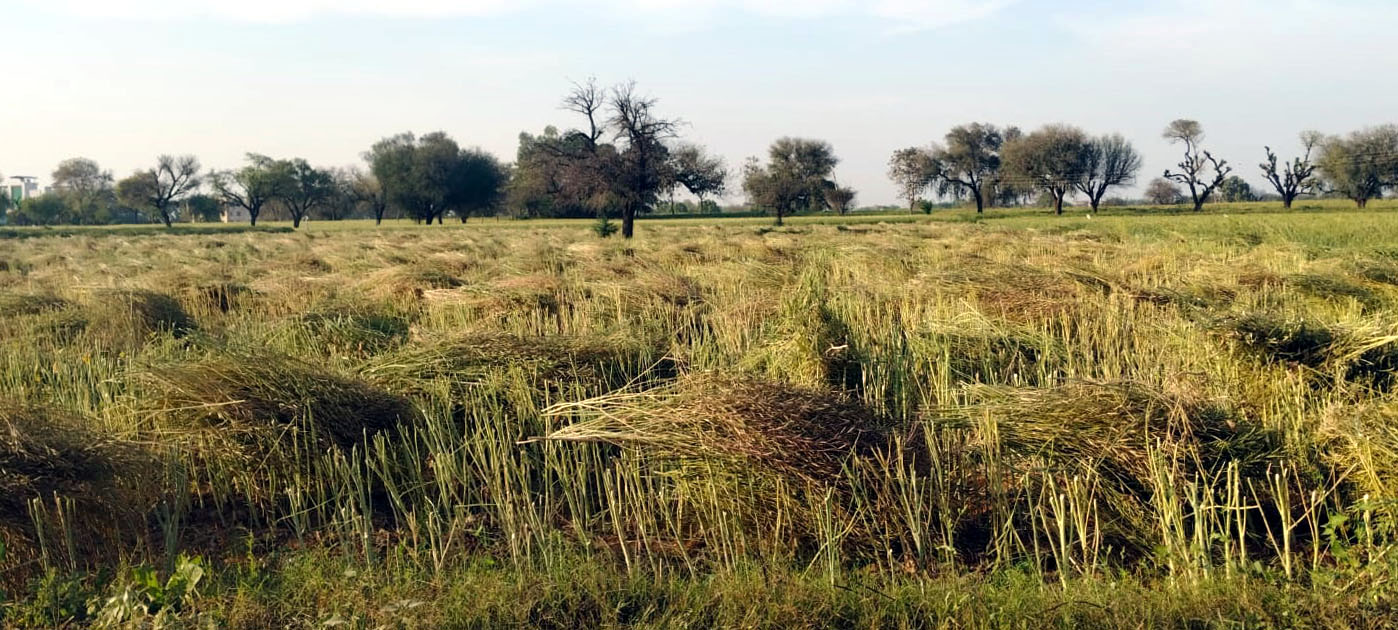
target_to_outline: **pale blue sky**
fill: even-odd
[[[6,82],[0,129],[0,174],[44,177],[65,157],[89,156],[122,177],[162,153],[195,153],[207,167],[234,167],[245,151],[303,157],[324,165],[350,165],[376,139],[396,132],[446,130],[464,145],[477,145],[512,161],[518,132],[577,122],[556,106],[572,79],[634,80],[660,100],[660,112],[687,120],[686,137],[726,157],[733,168],[783,134],[830,140],[842,160],[836,176],[861,191],[860,203],[892,203],[895,195],[884,175],[891,151],[936,140],[955,124],[976,120],[1032,128],[1048,122],[1072,122],[1094,133],[1120,131],[1132,139],[1147,158],[1142,183],[1177,160],[1158,133],[1172,117],[1198,118],[1208,133],[1207,145],[1257,185],[1264,143],[1291,154],[1301,129],[1338,133],[1366,125],[1398,121],[1398,45],[1398,3],[1393,0],[1059,0],[601,0],[566,2],[561,0],[243,0],[0,0]]]

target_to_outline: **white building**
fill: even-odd
[[[24,200],[39,195],[40,191],[36,178],[31,176],[11,176],[9,181],[4,186],[4,192],[15,205]]]
[[[249,212],[241,206],[234,204],[224,204],[221,215],[221,221],[225,223],[250,223],[251,219]]]

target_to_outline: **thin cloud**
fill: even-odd
[[[588,3],[562,0],[374,0],[102,0],[28,0],[32,6],[77,17],[153,21],[189,19],[217,19],[256,23],[277,23],[298,22],[331,15],[366,16],[393,18],[459,18],[507,14],[544,6],[575,7]],[[1019,0],[591,0],[599,10],[620,12],[645,19],[662,19],[670,13],[709,19],[721,10],[781,18],[806,19],[846,16],[865,16],[890,21],[894,30],[923,30],[987,17]]]

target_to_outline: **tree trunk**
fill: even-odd
[[[468,223],[467,222],[467,220],[469,215],[468,214],[463,212],[464,213],[460,213],[460,220],[462,224]]]
[[[380,212],[376,212],[375,217],[375,225],[380,226],[383,218],[383,213],[381,210]]]
[[[980,190],[975,190],[974,193],[976,204],[977,214],[983,214],[984,205],[984,201]]]
[[[1368,199],[1366,198],[1355,199],[1358,209],[1362,209],[1366,208]]]
[[[776,226],[783,226],[784,213],[779,207],[776,211]]]
[[[249,212],[251,226],[256,226],[257,221],[259,212]]]
[[[293,228],[299,228],[302,220],[302,216],[298,213],[293,213]]]
[[[161,211],[161,218],[164,224],[168,228],[172,228],[172,219],[169,213],[163,209]]]
[[[1291,209],[1294,198],[1294,195],[1283,195],[1283,199],[1284,209]]]
[[[634,234],[634,224],[636,213],[634,208],[629,203],[623,208],[622,217],[622,234],[623,238],[628,239],[632,238]]]
[[[1055,214],[1061,216],[1063,213],[1063,195],[1055,195]]]

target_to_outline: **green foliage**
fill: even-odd
[[[7,241],[0,276],[0,389],[20,407],[66,416],[82,430],[0,428],[0,442],[25,437],[0,470],[16,525],[2,533],[5,626],[88,625],[99,613],[126,627],[510,627],[869,627],[1182,626],[1220,619],[1255,627],[1380,626],[1391,617],[1398,414],[1391,374],[1398,372],[1398,331],[1390,320],[1393,212],[1338,211],[1345,201],[1320,201],[1288,214],[1276,203],[1232,203],[1202,215],[1130,207],[1056,218],[1038,210],[908,212],[906,208],[796,219],[779,229],[759,218],[667,218],[631,247],[592,237],[589,219],[432,228],[344,221],[285,231],[14,228],[64,236]],[[207,557],[202,576],[173,581],[178,554]],[[73,586],[39,588],[50,568],[59,576],[90,572]],[[94,475],[76,466],[102,454]]]
[[[828,179],[838,161],[830,144],[825,141],[785,137],[775,141],[769,149],[769,160],[765,166],[752,160],[743,167],[743,189],[752,204],[775,212],[777,225],[782,225],[784,217],[791,214],[827,208],[825,190],[835,185]]]
[[[503,166],[493,157],[478,149],[463,150],[445,132],[433,132],[418,138],[410,133],[399,134],[376,143],[368,154],[372,172],[384,190],[389,203],[404,209],[417,222],[439,221],[448,213],[455,212],[463,221],[471,214],[493,208],[500,196],[507,178]]]
[[[10,220],[17,225],[36,225],[41,226],[54,225],[63,221],[70,208],[61,196],[54,194],[46,194],[23,200],[16,211],[10,214]]]
[[[118,627],[151,619],[161,619],[179,611],[193,602],[198,597],[198,587],[205,574],[202,559],[197,556],[192,557],[181,554],[177,560],[173,569],[163,581],[155,568],[145,565],[133,567],[127,579],[117,583],[117,593],[103,600],[91,602],[89,611],[98,627]]]
[[[592,231],[600,238],[608,238],[618,231],[619,227],[604,213],[597,218],[592,227]]]
[[[1398,183],[1398,125],[1384,125],[1355,131],[1345,137],[1334,137],[1323,142],[1317,163],[1325,181],[1326,188],[1353,201],[1360,208],[1365,207],[1369,200],[1382,197],[1383,190]]]

